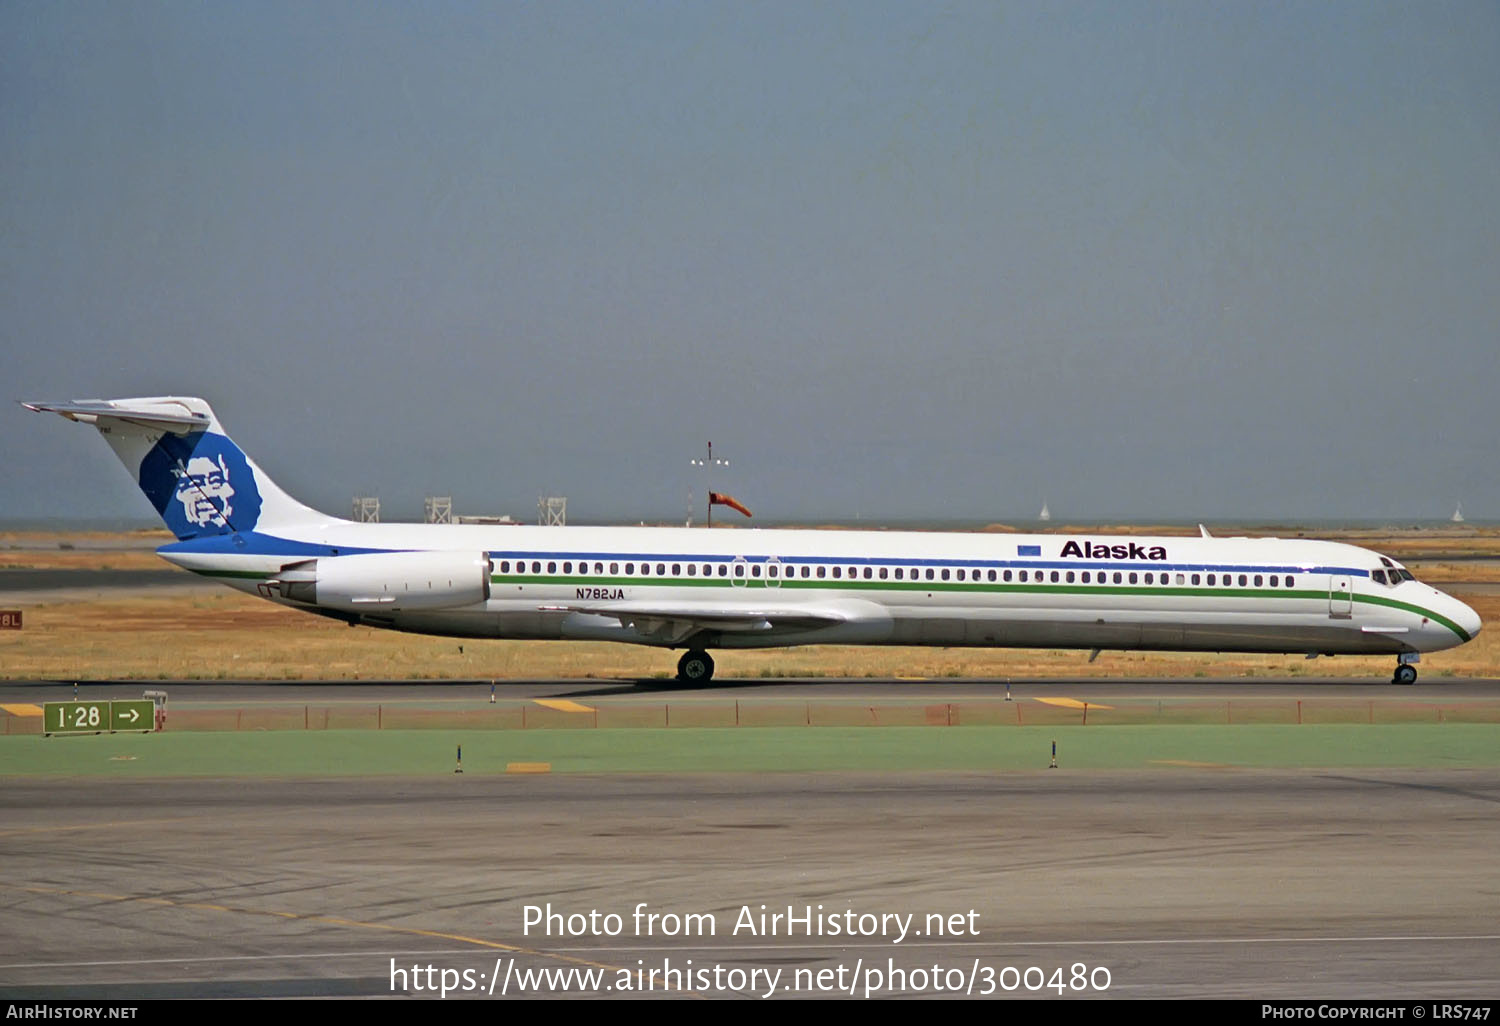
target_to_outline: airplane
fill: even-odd
[[[1420,582],[1397,561],[1354,545],[1305,539],[1168,537],[790,530],[714,530],[658,527],[439,525],[350,522],[320,513],[289,497],[228,437],[206,400],[171,396],[22,404],[97,427],[177,539],[156,552],[177,566],[280,604],[357,625],[453,637],[612,641],[683,650],[676,672],[685,684],[706,684],[715,672],[709,651],[818,644],[1057,648],[1092,650],[1152,650],[1396,656],[1393,684],[1415,684],[1420,655],[1468,643],[1481,629],[1480,617],[1467,604]]]

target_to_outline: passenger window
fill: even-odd
[[[1244,588],[1248,583],[1247,576],[1242,573],[1239,577],[1239,585]]]
[[[1003,572],[1003,580],[1006,582],[1010,582],[1012,579],[1012,571],[1008,569]]]
[[[768,565],[767,570],[768,576],[775,579],[778,575],[778,569],[777,565],[773,563]]]
[[[751,576],[758,579],[761,575],[761,567],[758,563],[751,567]]]
[[[997,578],[997,573],[994,569],[990,569],[987,574],[988,580],[991,582],[995,582]]]
[[[656,574],[659,576],[665,576],[665,564],[657,564],[656,569]],[[675,572],[675,565],[674,567],[674,574]]]
[[[1285,580],[1285,587],[1290,588],[1294,586],[1294,580],[1292,576],[1288,575]]]
[[[728,567],[724,564],[720,564],[718,567],[718,575],[721,577],[728,577]]]
[[[1150,585],[1154,583],[1154,578],[1152,573],[1149,572],[1144,574],[1144,584]]]
[[[816,571],[816,576],[821,579],[826,577],[826,567],[819,565]]]
[[[1259,588],[1263,583],[1263,579],[1261,575],[1254,575],[1254,585]]]
[[[1186,583],[1185,580],[1185,575],[1181,573],[1176,573],[1176,584],[1180,586]]]
[[[1194,585],[1198,585],[1200,582],[1200,575],[1195,573],[1191,575],[1191,583]]]
[[[1275,587],[1279,586],[1279,578],[1276,574],[1269,577],[1269,583],[1271,587]]]
[[[1091,576],[1089,571],[1084,571],[1081,575],[1081,581],[1086,584],[1091,582]]]
[[[1134,571],[1128,574],[1128,583],[1133,585],[1137,583],[1137,575]]]
[[[933,568],[926,568],[926,580],[933,580],[935,576]]]
[[[894,576],[896,580],[903,580],[903,568],[897,567],[894,571]]]
[[[541,565],[539,561],[533,561],[532,566],[532,573],[541,573]]]
[[[888,569],[885,567],[881,567],[879,570],[879,578],[883,580],[887,579],[888,573]]]
[[[501,573],[510,573],[510,564],[508,560],[501,562],[500,567]]]
[[[966,575],[966,571],[963,569],[958,569],[956,572],[956,576],[959,581],[965,580]]]
[[[634,575],[634,563],[625,563],[625,573],[628,575]]]
[[[1022,569],[1019,573],[1019,581],[1023,583],[1028,582],[1028,571]]]
[[[694,564],[688,564],[687,569],[687,575],[691,577],[696,576],[697,566]]]
[[[837,579],[841,578],[842,568],[838,566],[832,567],[832,574],[833,578]]]
[[[865,579],[871,579],[873,575],[872,568],[866,566],[863,571],[863,575]],[[884,576],[884,572],[882,568],[882,577]]]
[[[1067,571],[1065,579],[1067,583],[1073,583],[1075,579],[1075,575],[1073,571]]]
[[[618,563],[613,563],[613,561],[610,565],[610,575],[617,575],[619,571],[619,567]]]
[[[734,576],[739,577],[744,577],[744,564],[736,564],[734,568]]]
[[[946,567],[941,572],[941,576],[942,580],[948,580],[950,576],[950,572]]]
[[[1059,580],[1059,572],[1055,570],[1051,571],[1050,578],[1052,583],[1057,583]]]

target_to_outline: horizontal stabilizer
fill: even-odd
[[[26,401],[22,405],[35,412],[53,412],[75,421],[92,424],[102,418],[117,420],[147,428],[180,435],[196,430],[207,430],[212,421],[206,414],[194,412],[179,404],[149,405],[134,405],[103,400],[73,400],[64,402]]]

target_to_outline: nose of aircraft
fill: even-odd
[[[1472,638],[1478,634],[1482,628],[1482,622],[1478,614],[1473,608],[1459,600],[1450,598],[1456,608],[1455,622]]]
[[[1431,589],[1429,614],[1423,618],[1423,637],[1435,648],[1447,648],[1465,643],[1478,634],[1482,627],[1482,622],[1477,612],[1464,602],[1437,589]]]

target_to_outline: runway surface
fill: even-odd
[[[879,993],[936,994],[939,988],[1054,997],[1039,981],[1059,979],[1070,996],[1304,998],[1493,998],[1500,960],[1500,890],[1494,871],[1500,780],[1494,771],[1212,772],[1185,770],[1106,774],[1067,771],[1008,774],[864,774],[673,777],[467,777],[403,781],[10,782],[0,832],[0,998],[378,995],[405,992],[448,981],[516,993],[620,994],[621,984],[666,996],[747,997],[753,994]],[[692,914],[713,920],[713,936],[665,936]],[[762,909],[812,921],[760,930]],[[527,905],[563,917],[527,929]],[[544,969],[559,975],[522,987],[523,974]],[[834,922],[872,936],[829,936]]]
[[[1493,999],[1500,968],[1500,890],[1493,855],[1500,843],[1500,770],[1250,770],[1184,767],[1162,770],[983,773],[799,773],[672,776],[587,775],[353,779],[93,780],[10,778],[0,800],[0,998],[138,999],[185,996],[431,996],[447,982],[458,997],[538,995],[692,997],[926,995],[1056,996],[1052,982],[1074,997]],[[660,681],[502,681],[500,699],[565,698],[631,702],[644,696],[936,700],[1004,696],[1003,681],[725,681],[690,691]],[[1492,698],[1500,680],[1448,680],[1406,689],[1368,680],[1011,681],[1014,696]],[[489,682],[238,683],[165,683],[174,703],[488,702]],[[0,701],[33,702],[71,697],[71,683],[0,684]],[[136,696],[140,681],[80,685],[80,698]]]
[[[681,700],[758,699],[777,701],[868,699],[879,702],[942,702],[968,699],[1003,700],[1008,687],[1015,698],[1056,696],[1096,699],[1337,699],[1342,698],[1410,700],[1432,702],[1500,698],[1500,680],[1489,678],[1440,678],[1410,686],[1392,685],[1388,678],[1239,678],[1141,679],[1056,678],[893,680],[819,678],[718,680],[710,687],[686,687],[664,679],[497,680],[493,687],[498,700],[569,699],[599,702],[668,697]],[[488,679],[465,681],[294,681],[82,681],[77,684],[80,699],[132,698],[146,688],[167,690],[172,701],[229,703],[396,702],[431,704],[487,703],[492,682]],[[0,682],[0,703],[60,701],[73,698],[73,681]]]

